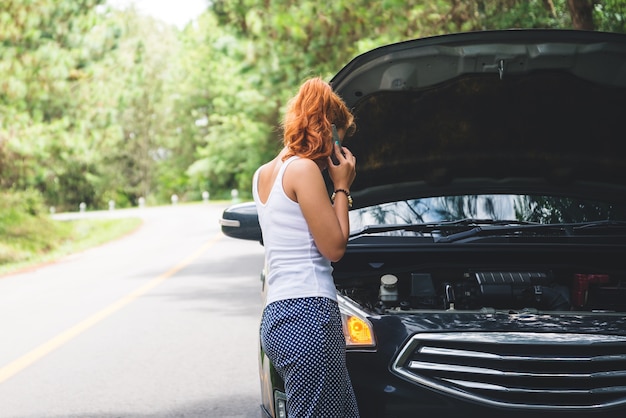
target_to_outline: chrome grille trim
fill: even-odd
[[[447,371],[449,372],[478,374],[487,375],[495,375],[509,377],[557,377],[580,378],[590,378],[594,376],[591,374],[574,374],[552,373],[534,373],[510,372],[499,370],[484,368],[472,367],[456,365],[445,365],[434,363],[411,361],[408,366],[411,370],[416,370]]]
[[[461,373],[470,373],[490,375],[498,375],[510,377],[557,377],[580,378],[609,377],[626,377],[626,370],[613,371],[607,372],[599,372],[580,374],[582,373],[533,373],[509,372],[501,370],[463,366],[459,365],[448,365],[436,363],[431,363],[415,361],[411,361],[408,365],[409,369],[419,370],[451,371]]]
[[[489,353],[463,350],[459,350],[431,347],[423,347],[419,349],[421,353],[427,354],[446,355],[457,357],[464,357],[485,358],[505,360],[536,361],[565,361],[569,362],[574,361],[578,361],[582,362],[589,361],[607,361],[626,360],[626,354],[620,355],[584,357],[549,357],[527,356],[520,356],[500,355]]]
[[[458,380],[448,379],[443,379],[450,382],[467,388],[484,389],[502,391],[512,392],[531,393],[545,393],[546,391],[531,390],[508,387],[493,385],[489,385],[476,382],[471,382]],[[589,391],[573,390],[550,390],[549,393],[560,394],[580,394],[589,393]]]
[[[611,387],[605,388],[600,388],[589,390],[532,390],[509,387],[506,387],[494,385],[490,385],[477,382],[473,382],[451,379],[443,379],[455,384],[467,388],[471,388],[506,391],[514,391],[522,393],[547,393],[545,392],[556,394],[580,394],[603,393],[611,392],[612,393],[626,393],[626,386]]]
[[[470,400],[495,406],[525,409],[587,410],[626,404],[626,336],[564,333],[449,332],[417,334],[409,339],[392,363],[392,372],[415,383]]]

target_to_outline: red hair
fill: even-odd
[[[332,131],[332,123],[338,130],[345,129],[347,135],[355,130],[354,117],[341,98],[332,90],[331,86],[318,77],[314,77],[304,82],[296,96],[289,101],[283,123],[284,137],[284,144],[288,150],[283,160],[295,155],[316,161],[324,160],[331,155],[333,150]]]

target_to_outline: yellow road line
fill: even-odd
[[[48,354],[71,340],[80,334],[121,309],[160,284],[187,266],[218,241],[223,235],[216,235],[216,236],[186,258],[170,269],[134,291],[105,308],[84,320],[54,337],[31,351],[8,364],[0,369],[0,384],[42,358]]]

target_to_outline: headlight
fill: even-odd
[[[363,311],[353,302],[338,294],[338,302],[341,314],[344,334],[347,348],[366,347],[374,347],[376,344],[372,325],[367,318],[367,314]]]

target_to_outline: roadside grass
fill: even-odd
[[[141,218],[101,219],[85,219],[69,221],[56,221],[45,215],[24,213],[5,209],[0,211],[0,276],[59,259],[64,256],[91,248],[121,237],[137,229],[142,223]]]

